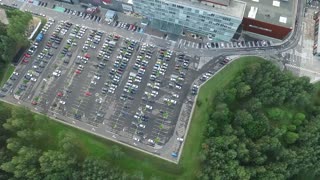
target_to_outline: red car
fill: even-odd
[[[25,57],[30,58],[32,56],[30,55],[26,53],[27,54],[24,54]]]
[[[85,92],[85,96],[91,96],[92,94],[93,93],[87,92]]]
[[[114,40],[117,40],[121,37],[119,35],[115,35],[114,38]]]
[[[22,62],[24,63],[28,63],[30,61],[25,58],[23,58]]]
[[[37,102],[36,101],[32,101],[31,105],[32,104],[33,105],[37,105]]]
[[[129,28],[128,29],[128,30],[132,30],[133,26],[133,24],[130,24]]]
[[[62,97],[63,95],[63,93],[62,92],[58,92],[57,95],[58,97]]]
[[[80,70],[76,70],[75,73],[77,74],[81,74],[81,71]]]

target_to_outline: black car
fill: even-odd
[[[23,76],[26,78],[24,79],[30,80],[31,78],[31,76],[27,75]]]
[[[137,135],[143,136],[145,134],[141,131],[137,131]]]
[[[69,64],[69,60],[67,59],[66,58],[63,62],[66,64]]]
[[[81,118],[81,115],[79,114],[74,114],[74,118],[78,120],[82,119]]]
[[[27,87],[27,85],[23,84],[22,83],[19,87],[20,90],[25,90]]]
[[[37,68],[35,71],[38,73],[42,73],[43,71],[43,69],[41,68]]]

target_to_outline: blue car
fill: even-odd
[[[177,156],[178,158],[178,154],[176,152],[172,152],[171,156],[176,158]]]

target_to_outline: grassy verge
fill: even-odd
[[[213,100],[217,92],[225,87],[247,66],[261,61],[261,58],[253,57],[245,57],[232,63],[219,73],[200,89],[198,99],[201,105],[198,104],[193,115],[193,119],[191,125],[182,156],[179,166],[160,159],[126,147],[119,145],[124,153],[121,158],[115,159],[112,156],[112,147],[115,143],[95,136],[72,127],[67,126],[47,118],[43,118],[45,122],[41,122],[37,126],[47,132],[50,137],[47,143],[44,143],[51,145],[44,148],[55,148],[58,141],[58,135],[62,136],[69,133],[73,134],[80,147],[79,152],[84,156],[93,156],[110,161],[116,167],[118,167],[129,173],[132,173],[138,171],[143,171],[145,179],[151,179],[151,177],[156,177],[160,179],[170,180],[195,179],[196,176],[200,169],[199,154],[203,140],[203,136],[202,135],[205,129],[208,118],[208,111],[212,105]]]
[[[35,16],[38,18],[40,18],[41,22],[40,26],[39,27],[34,35],[31,39],[33,42],[35,40],[37,36],[41,31],[45,25],[47,21],[47,19],[44,19],[46,18]]]
[[[60,135],[64,136],[70,134],[76,137],[77,142],[81,148],[79,150],[81,155],[86,156],[93,156],[110,161],[111,161],[114,166],[120,168],[129,173],[133,173],[137,171],[142,171],[145,177],[149,179],[152,177],[157,177],[163,179],[177,179],[176,173],[180,171],[178,166],[172,163],[167,162],[158,158],[147,155],[139,151],[134,150],[130,148],[116,144],[114,142],[103,139],[90,134],[69,126],[64,125],[55,121],[49,120],[51,119],[46,119],[45,122],[38,124],[38,127],[44,130],[48,133],[51,138],[50,139],[51,148],[55,148],[58,141],[57,137]],[[113,144],[119,146],[124,153],[124,154],[121,158],[115,159],[112,156],[112,148]]]
[[[15,66],[14,66],[10,64],[8,65],[3,66],[5,67],[1,67],[0,72],[0,86],[2,87],[3,85],[9,78],[14,71],[15,70]]]

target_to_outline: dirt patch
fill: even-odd
[[[41,20],[41,19],[37,17],[32,17],[34,18],[30,21],[28,29],[26,32],[26,36],[29,37],[35,29],[37,26],[39,22],[40,24]]]
[[[5,25],[9,24],[9,22],[7,18],[7,16],[4,9],[0,9],[0,21],[5,24],[7,24]]]

